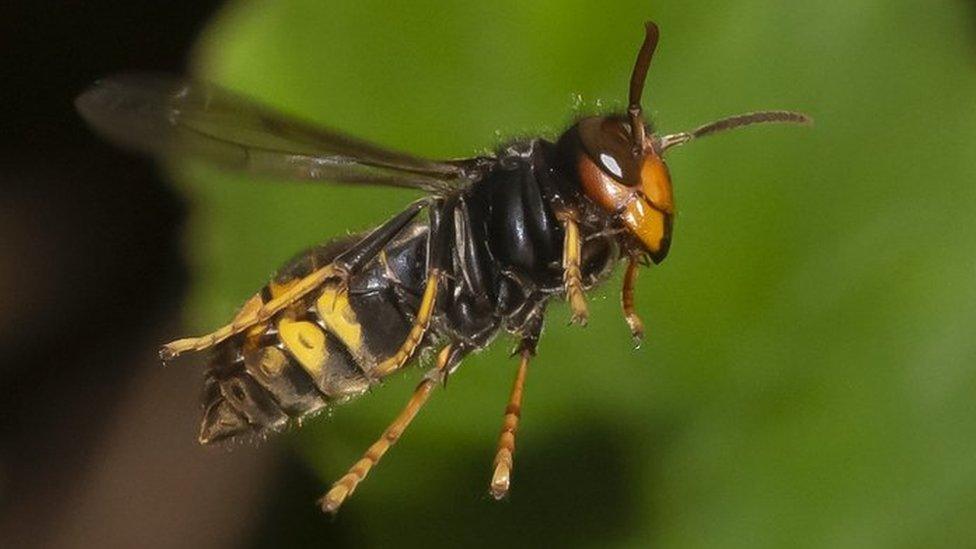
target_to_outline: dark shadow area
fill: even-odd
[[[280,462],[280,468],[274,488],[266,494],[265,507],[254,537],[249,542],[249,546],[256,548],[325,546],[334,547],[356,547],[358,539],[356,533],[359,526],[353,516],[347,517],[345,512],[339,517],[334,518],[323,514],[316,502],[321,497],[325,487],[322,482],[293,452]]]
[[[0,537],[4,546],[59,544],[59,528],[68,529],[77,503],[91,500],[87,483],[121,441],[105,440],[125,419],[118,419],[130,390],[158,365],[154,353],[163,320],[177,312],[186,276],[179,243],[184,207],[174,191],[161,180],[152,164],[111,148],[92,135],[74,111],[73,97],[101,75],[125,69],[182,70],[190,46],[220,2],[25,2],[7,4],[0,22],[2,131],[0,137],[0,281],[4,317],[0,322],[0,406],[4,420],[0,429]],[[148,436],[163,425],[169,413],[165,403],[143,426]],[[131,443],[145,444],[138,432]],[[140,480],[117,478],[119,484]]]
[[[490,458],[483,447],[454,448],[450,454],[430,457],[439,482],[418,486],[405,499],[380,508],[370,507],[370,524],[386,523],[390,527],[365,534],[370,546],[521,547],[589,547],[620,542],[636,527],[640,479],[655,475],[661,464],[659,458],[637,463],[628,445],[634,438],[609,418],[580,418],[573,428],[538,434],[518,448],[512,494],[504,501],[495,501],[487,494]],[[361,501],[353,499],[334,520],[320,515],[316,506],[307,504],[320,496],[324,488],[319,478],[301,476],[294,467],[278,490],[287,491],[288,498],[273,498],[286,506],[269,511],[256,547],[305,546],[315,531],[314,540],[331,545],[357,542],[353,534],[362,530],[359,514],[366,511]],[[662,427],[655,439],[655,447],[667,448],[671,430]]]

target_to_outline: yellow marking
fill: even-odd
[[[361,357],[365,351],[362,336],[362,329],[357,317],[349,302],[347,290],[339,285],[333,284],[324,288],[316,303],[316,310],[323,323],[333,335],[341,341],[354,356]]]
[[[395,444],[428,399],[437,382],[435,376],[427,376],[416,388],[413,395],[399,415],[387,428],[379,439],[368,449],[360,460],[354,464],[347,474],[334,483],[328,492],[321,498],[320,503],[324,512],[335,513],[342,504],[356,489],[391,446]],[[452,348],[449,344],[439,353],[435,370],[438,374],[444,374],[449,365]]]
[[[289,352],[314,379],[321,377],[324,365],[328,358],[328,351],[325,333],[316,324],[305,321],[297,321],[286,318],[282,318],[278,323],[279,337]]]
[[[581,239],[577,222],[568,215],[562,218],[565,234],[564,241],[563,262],[565,290],[572,314],[571,322],[582,326],[587,324],[588,311],[582,284],[582,277],[580,268],[581,246]]]
[[[345,273],[338,270],[331,264],[315,271],[308,276],[299,280],[280,295],[261,306],[257,311],[239,318],[209,334],[202,336],[177,340],[163,346],[160,351],[160,357],[164,360],[170,360],[187,351],[200,351],[213,346],[230,337],[251,327],[264,322],[280,311],[291,305],[318,287],[328,279],[333,278],[345,279]]]
[[[232,321],[232,323],[240,322],[242,319],[246,319],[256,314],[264,303],[260,291],[246,301]],[[259,346],[259,338],[267,329],[267,324],[259,324],[247,329],[243,347],[245,351],[256,350]],[[272,281],[268,285],[269,292],[273,298],[284,293],[298,281],[294,279],[281,284]]]
[[[405,341],[393,355],[379,364],[371,374],[377,377],[383,377],[402,367],[411,357],[425,334],[434,310],[440,275],[438,271],[432,271],[428,276],[425,289],[418,312],[413,325]]]
[[[281,375],[287,364],[287,358],[281,350],[275,347],[266,347],[260,351],[259,360],[259,367],[262,373],[271,379],[275,378]]]

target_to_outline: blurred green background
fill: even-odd
[[[853,547],[971,547],[976,533],[976,343],[971,332],[976,321],[976,174],[971,149],[976,139],[976,52],[970,7],[961,2],[882,0],[799,2],[576,1],[416,2],[281,0],[232,2],[209,27],[198,46],[198,73],[282,109],[393,147],[433,157],[474,156],[517,136],[557,136],[574,117],[589,110],[621,107],[645,19],[657,20],[663,36],[651,71],[644,102],[659,129],[673,133],[725,115],[767,108],[801,109],[816,118],[815,128],[760,127],[703,140],[668,154],[679,212],[672,251],[666,263],[642,272],[636,301],[649,329],[645,345],[635,352],[618,307],[620,273],[590,297],[591,319],[587,328],[568,327],[565,306],[555,306],[528,378],[511,498],[498,504],[486,495],[495,444],[514,369],[507,338],[466,361],[446,391],[438,391],[403,438],[333,521],[280,516],[265,536],[287,545],[315,529],[322,543],[408,547],[439,543],[480,546]],[[185,166],[172,172],[194,207],[185,242],[196,276],[186,320],[194,332],[220,325],[283,262],[305,246],[379,223],[414,197],[409,191],[257,181]],[[401,408],[420,374],[413,368],[366,397],[271,444],[292,444],[322,482],[299,493],[281,492],[279,508],[313,508],[314,496],[344,472]]]

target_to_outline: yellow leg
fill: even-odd
[[[490,487],[490,492],[495,499],[501,499],[507,495],[510,487],[511,474],[513,469],[513,458],[515,447],[515,438],[520,418],[523,389],[531,352],[527,350],[523,350],[508,404],[506,408],[494,463],[494,471]]]
[[[629,257],[627,267],[624,276],[621,295],[622,307],[625,318],[636,344],[639,345],[644,335],[644,326],[642,320],[636,312],[634,306],[634,289],[637,277],[639,265],[635,256]]]
[[[437,376],[429,376],[420,382],[407,404],[398,416],[387,428],[379,439],[368,449],[360,460],[341,478],[335,483],[320,501],[323,512],[335,513],[347,498],[352,495],[359,483],[363,481],[371,470],[402,434],[428,399],[432,391],[438,382]],[[445,374],[451,360],[452,346],[448,345],[439,353],[435,371],[438,375]]]
[[[412,327],[406,339],[394,355],[378,364],[371,373],[375,378],[383,377],[399,369],[410,359],[426,332],[434,310],[440,277],[439,271],[434,270],[428,276],[425,290],[422,297],[418,312]]]
[[[582,284],[582,277],[580,268],[581,246],[581,241],[578,224],[572,218],[566,217],[562,219],[565,233],[563,258],[564,280],[566,295],[572,313],[571,322],[583,326],[587,323],[588,312]]]
[[[231,323],[203,336],[177,340],[164,345],[160,350],[160,356],[164,361],[173,359],[185,352],[203,350],[213,346],[230,337],[258,324],[266,321],[278,312],[288,307],[323,284],[327,280],[331,278],[345,279],[344,273],[331,264],[317,270],[300,280],[280,295],[269,301],[249,314],[240,314]]]

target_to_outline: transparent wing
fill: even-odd
[[[222,167],[268,176],[300,180],[324,180],[418,188],[433,192],[446,192],[467,184],[477,178],[474,161],[433,161],[386,149],[355,138],[292,118],[214,85],[160,74],[125,74],[99,81],[75,100],[79,112],[97,131],[120,146],[156,155],[178,155],[202,159]]]

